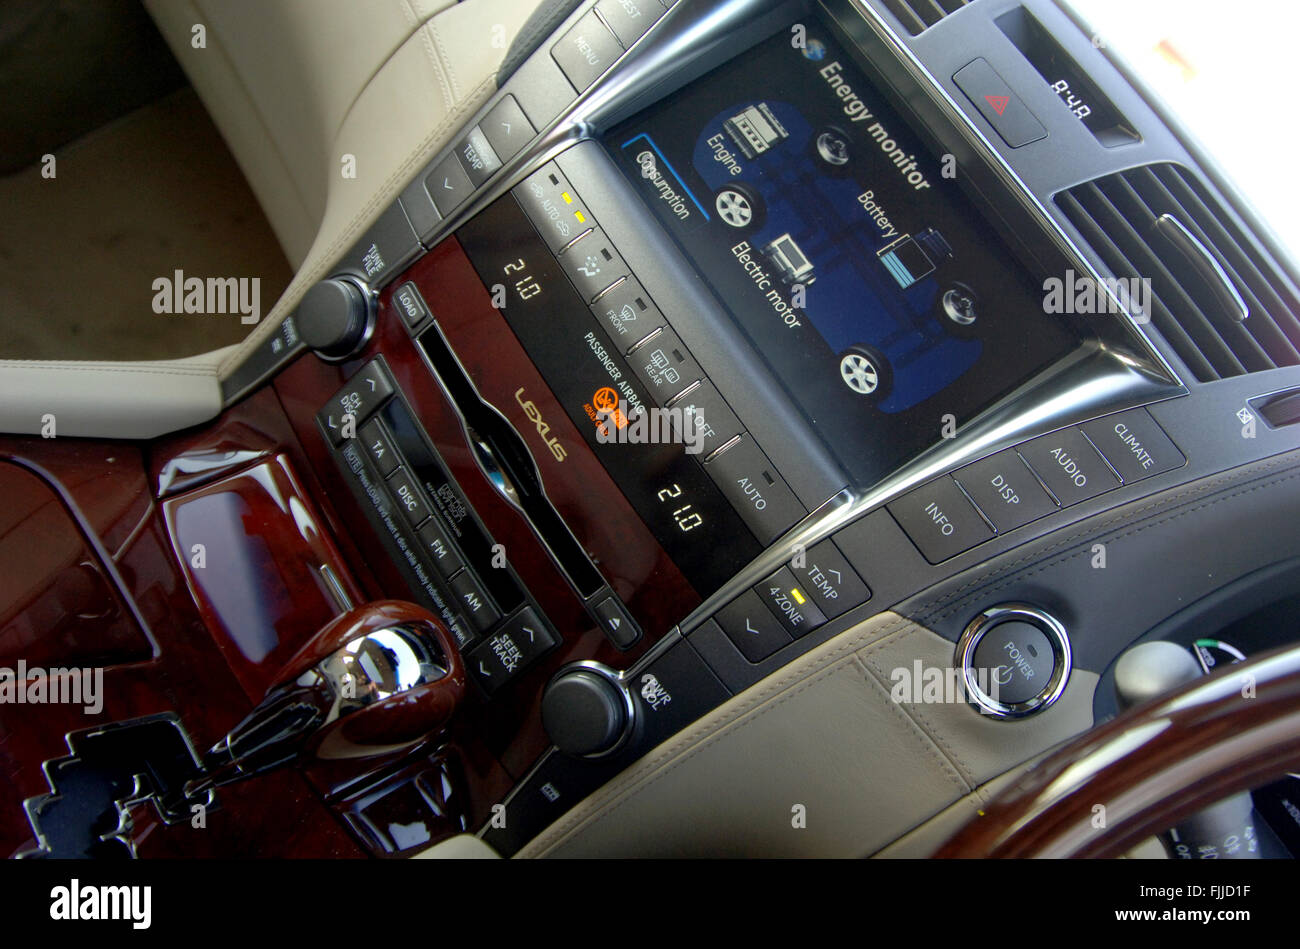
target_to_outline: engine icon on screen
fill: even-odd
[[[747,107],[724,122],[723,127],[747,159],[754,159],[787,138],[789,134],[777,119],[767,104],[763,102]]]

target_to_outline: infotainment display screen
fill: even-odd
[[[604,140],[618,167],[659,217],[821,435],[860,484],[874,483],[1039,370],[1078,345],[1079,332],[1061,317],[1044,315],[1043,291],[959,187],[963,171],[950,156],[932,154],[824,27],[810,21],[806,28],[782,32],[617,127]]]

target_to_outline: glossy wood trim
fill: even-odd
[[[278,453],[261,462],[162,501],[162,506],[177,562],[206,623],[252,702],[260,701],[274,682],[282,664],[342,610],[320,569],[328,567],[354,605],[364,597],[322,523],[314,502],[302,489],[287,456]]]
[[[466,736],[463,748],[495,757],[515,780],[524,775],[550,743],[540,723],[540,697],[545,684],[562,664],[592,659],[618,669],[628,667],[700,601],[574,428],[503,318],[458,243],[449,238],[415,263],[381,295],[375,335],[360,356],[343,364],[327,364],[308,353],[291,363],[275,380],[275,389],[329,501],[388,596],[415,597],[368,524],[316,426],[315,414],[364,363],[382,353],[396,382],[461,490],[495,542],[504,545],[510,564],[560,634],[561,646],[537,662],[488,700],[474,687],[452,726],[453,735]],[[524,517],[497,492],[474,461],[457,413],[417,349],[391,296],[409,281],[414,282],[483,394],[519,429],[525,412],[513,396],[521,384],[542,413],[556,420],[552,431],[570,450],[569,460],[558,468],[546,468],[539,442],[528,442],[552,501],[612,586],[627,603],[646,635],[628,652],[619,652],[596,626]],[[485,800],[470,768],[470,797],[479,816],[499,797]],[[332,786],[331,793],[352,789],[341,784]]]
[[[1230,795],[1259,787],[1300,766],[1300,646],[1292,646],[1224,669],[1129,711],[1079,737],[1030,770],[934,853],[939,858],[1118,857],[1143,840]],[[1105,827],[1095,827],[1095,805],[1105,806]]]

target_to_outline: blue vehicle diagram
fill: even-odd
[[[905,231],[903,222],[910,207],[894,199],[893,168],[875,169],[863,146],[835,126],[813,127],[794,105],[771,99],[737,102],[708,121],[694,143],[692,169],[711,191],[697,196],[720,232],[746,241],[763,255],[788,294],[799,293],[807,320],[838,358],[841,382],[885,413],[903,412],[948,387],[978,362],[984,345],[979,338],[979,302],[942,233],[929,223]]]

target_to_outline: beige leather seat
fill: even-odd
[[[458,123],[447,122],[468,102],[480,102],[484,85],[491,85],[505,50],[537,0],[250,0],[145,0],[147,6],[234,153],[295,269],[304,262],[327,215],[335,227],[365,204],[429,134],[454,132]],[[355,155],[355,178],[345,177],[347,154]]]
[[[144,0],[240,164],[297,274],[289,287],[242,344],[181,360],[138,362],[0,360],[0,432],[37,434],[56,416],[58,435],[104,438],[149,438],[209,420],[222,409],[221,383],[292,311],[308,287],[323,276],[424,165],[442,150],[496,90],[496,71],[539,0],[208,0]]]

